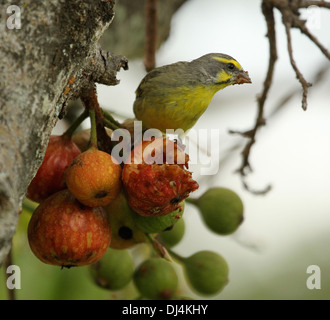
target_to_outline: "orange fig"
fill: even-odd
[[[105,206],[115,199],[119,193],[121,188],[121,167],[115,159],[109,154],[94,148],[90,148],[78,156],[67,169],[65,175],[66,183],[68,188],[77,199],[84,205],[92,207]]]

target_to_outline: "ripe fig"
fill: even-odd
[[[107,214],[109,222],[112,228],[112,239],[110,247],[116,249],[124,249],[129,248],[133,246],[138,243],[144,242],[147,240],[146,236],[144,232],[138,228],[134,220],[134,213],[131,209],[128,204],[125,196],[123,192],[120,192],[118,196],[108,205],[104,208]]]
[[[128,199],[129,204],[134,211],[143,216],[159,216],[168,214],[178,209],[181,202],[192,192],[198,188],[198,183],[192,179],[192,173],[185,169],[188,165],[189,157],[177,143],[166,138],[161,137],[148,141],[144,141],[135,147],[126,161],[123,170],[122,179]]]
[[[164,259],[160,258],[151,258],[144,261],[137,269],[134,274],[134,282],[137,288],[142,295],[147,298],[156,300],[163,299],[171,299],[175,293],[178,285],[178,278],[175,270],[172,265],[172,263]]]
[[[166,229],[157,236],[157,238],[165,247],[170,248],[174,247],[177,244],[181,241],[184,235],[185,229],[184,218],[180,218],[171,228],[170,226],[169,230]]]
[[[220,235],[227,235],[235,232],[243,221],[243,213],[244,209],[243,204],[239,196],[234,192],[228,189],[218,187],[216,188],[212,188],[208,190],[198,199],[190,199],[190,201],[198,207],[205,223],[210,230]]]
[[[142,216],[136,213],[134,213],[134,217],[137,227],[143,231],[147,233],[157,233],[161,232],[170,227],[176,224],[181,218],[183,214],[184,210],[184,202],[183,200],[180,207],[174,211],[166,215],[160,216]]]
[[[128,250],[118,250],[109,248],[103,257],[99,261],[94,264],[90,266],[90,271],[93,278],[96,283],[103,288],[111,290],[117,290],[121,289],[127,285],[133,277],[134,269],[134,263],[133,259]]]
[[[52,195],[41,203],[33,213],[28,226],[28,236],[29,244],[33,253],[42,261],[48,264],[56,265],[64,267],[79,266],[86,265],[94,263],[104,255],[110,244],[111,238],[111,228],[104,211],[102,207],[92,208],[83,205],[75,199],[66,188]]]
[[[27,190],[27,198],[31,200],[39,203],[52,194],[65,188],[66,188],[64,177],[64,173],[66,169],[81,152],[77,146],[72,140],[70,136],[64,134],[59,136],[54,135],[50,136],[44,159],[35,176],[31,182]]]
[[[184,267],[185,274],[187,278],[187,282],[191,285],[192,289],[196,290],[200,294],[213,295],[221,291],[225,287],[228,282],[228,275],[229,271],[227,263],[224,258],[220,255],[214,252],[210,251],[199,251],[191,256],[182,260]]]
[[[121,167],[115,159],[109,154],[91,147],[90,149],[80,154],[72,163],[65,172],[65,176],[67,187],[78,200],[84,205],[92,207],[105,206],[115,199],[119,193],[121,188]]]

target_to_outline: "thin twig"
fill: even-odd
[[[157,38],[158,30],[157,26],[158,20],[158,0],[145,0],[145,17],[146,21],[145,28],[145,55],[144,64],[147,72],[148,72],[155,68],[156,62],[155,54],[156,52]]]
[[[261,126],[265,125],[264,112],[264,108],[268,93],[271,86],[274,72],[274,69],[277,58],[276,36],[275,29],[275,22],[273,8],[269,1],[265,0],[262,3],[262,11],[266,19],[267,25],[267,36],[269,40],[269,57],[268,68],[265,80],[264,81],[262,93],[258,96],[257,100],[258,104],[258,110],[256,122],[254,127],[250,130],[243,132],[233,131],[229,131],[230,133],[239,134],[244,137],[247,137],[249,140],[246,144],[242,152],[242,163],[238,170],[237,170],[243,178],[247,174],[246,169],[252,171],[249,161],[250,152],[252,147],[256,140],[255,139],[257,132]],[[269,190],[269,185],[263,190]],[[243,182],[244,186],[247,187],[247,183]],[[264,193],[264,191],[259,191],[256,193]]]
[[[311,6],[317,6],[323,8],[329,8],[330,10],[330,2],[317,0],[300,0],[299,3],[299,8],[307,8]]]
[[[310,83],[306,81],[304,77],[298,68],[295,61],[293,56],[293,52],[291,40],[291,27],[290,23],[283,18],[283,25],[284,23],[287,39],[287,44],[290,61],[291,65],[295,72],[297,78],[301,84],[303,92],[302,97],[302,106],[303,110],[307,110],[307,99],[308,89],[311,85]]]
[[[269,59],[268,68],[261,95],[257,97],[258,109],[257,116],[254,127],[250,130],[244,132],[236,131],[228,131],[231,133],[238,134],[249,139],[242,152],[242,163],[237,171],[240,173],[244,187],[248,190],[254,193],[264,193],[271,189],[269,185],[263,191],[256,191],[251,189],[243,179],[247,174],[247,170],[252,171],[249,160],[251,149],[255,142],[256,135],[258,131],[266,122],[264,116],[264,108],[268,93],[272,83],[274,68],[277,57],[275,31],[274,8],[278,9],[282,16],[282,21],[285,27],[289,57],[291,65],[302,87],[302,107],[305,111],[307,107],[307,101],[308,89],[311,84],[307,82],[297,66],[293,56],[293,52],[291,36],[291,28],[297,28],[311,40],[321,51],[330,60],[330,53],[306,27],[306,21],[299,18],[300,14],[298,9],[307,8],[313,5],[322,8],[330,8],[330,2],[324,1],[292,0],[262,0],[262,11],[267,24],[267,35],[269,42]]]
[[[295,96],[300,93],[300,89],[295,88],[288,91],[280,97],[278,99],[274,104],[267,116],[268,122],[270,119],[274,120]],[[244,141],[242,138],[240,141],[232,143],[230,147],[220,153],[222,157],[219,162],[219,169],[218,173],[220,173],[222,168],[226,162],[231,161],[232,157],[236,156],[236,151],[242,148]],[[323,81],[328,72],[330,72],[330,65],[326,63],[319,66],[318,70],[317,70],[312,78],[313,80],[313,84],[316,86]],[[217,174],[211,177],[207,176],[201,176],[200,179],[201,185],[204,180],[211,185],[210,179],[216,179]],[[252,193],[260,194],[260,191],[256,190],[251,190],[251,188],[247,185],[245,181],[242,181],[245,189]],[[271,189],[266,188],[262,190],[267,192]],[[188,201],[192,199],[191,196],[185,200]]]
[[[273,110],[269,113],[268,118],[272,118],[280,112],[291,100],[293,98],[301,91],[298,89],[294,89],[289,91],[280,98],[279,97],[278,101],[272,109]],[[324,78],[329,71],[330,69],[330,65],[328,64],[322,64],[318,69],[312,78],[313,78],[313,85],[318,85]]]
[[[294,27],[298,28],[301,32],[307,36],[320,50],[329,60],[330,58],[330,53],[327,49],[327,48],[322,45],[314,35],[310,33],[304,22],[303,24],[301,20],[298,20],[294,25]]]

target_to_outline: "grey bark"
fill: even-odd
[[[127,68],[127,61],[124,57],[111,55],[101,50],[97,44],[99,38],[112,21],[114,14],[114,1],[77,0],[19,1],[15,3],[21,9],[21,29],[8,29],[6,23],[10,15],[6,14],[7,7],[13,3],[0,0],[0,266],[5,259],[11,246],[11,241],[16,229],[17,221],[26,189],[42,161],[49,136],[61,113],[70,99],[79,95],[89,83],[95,81],[110,85],[117,85],[116,72],[122,67]]]

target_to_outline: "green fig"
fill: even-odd
[[[244,209],[243,204],[239,196],[231,190],[224,188],[216,187],[208,189],[199,199],[190,199],[190,202],[197,206],[206,225],[210,230],[220,235],[227,235],[235,232],[243,221],[243,213]]]
[[[90,266],[90,271],[93,278],[96,283],[100,286],[106,289],[113,290],[117,290],[121,289],[127,285],[133,277],[134,271],[134,263],[133,259],[128,250],[118,250],[109,248],[106,253],[99,261],[94,264]]]
[[[151,258],[146,260],[139,266],[135,272],[134,277],[134,282],[141,295],[147,298],[155,300],[162,299],[171,299],[174,295],[178,285],[178,277],[172,263],[162,258]]]
[[[161,232],[177,223],[181,218],[183,214],[185,205],[184,206],[184,201],[183,201],[178,209],[166,215],[160,216],[143,216],[137,213],[134,213],[134,218],[135,222],[139,229],[147,233],[157,233]]]
[[[148,241],[144,232],[138,228],[134,220],[134,213],[131,209],[128,204],[125,196],[122,191],[108,206],[104,207],[108,217],[109,222],[111,226],[112,236],[111,240],[110,247],[116,249],[126,249],[131,247],[139,243]]]
[[[220,255],[214,252],[210,251],[200,251],[187,258],[183,258],[182,260],[184,267],[185,274],[188,282],[194,290],[200,294],[209,295],[213,295],[221,291],[225,287],[228,282],[228,275],[229,271],[227,263],[224,258]]]
[[[182,218],[177,221],[177,223],[172,226],[169,230],[166,229],[157,236],[158,239],[165,247],[170,248],[174,247],[177,244],[181,241],[184,235],[185,230],[185,226],[184,219]]]

